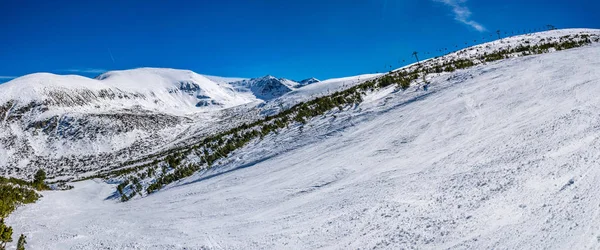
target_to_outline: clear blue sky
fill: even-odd
[[[0,83],[12,77],[37,72],[69,73],[94,76],[105,70],[124,69],[140,67],[164,67],[190,69],[199,73],[225,76],[256,77],[268,74],[294,79],[316,77],[321,79],[384,71],[387,65],[400,66],[403,60],[409,63],[411,51],[419,51],[423,58],[437,54],[438,49],[460,47],[467,41],[490,39],[490,34],[498,29],[509,32],[543,28],[548,23],[560,28],[580,27],[589,28],[600,28],[600,1],[592,0],[410,0],[227,0],[171,1],[155,0],[105,1],[78,1],[0,0]]]

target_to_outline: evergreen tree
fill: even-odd
[[[17,245],[17,250],[25,250],[25,244],[27,243],[26,240],[26,236],[22,234],[21,235],[19,238]]]
[[[4,219],[0,220],[0,249],[5,249],[6,245],[8,242],[12,242],[12,231],[13,233],[12,227],[5,225],[3,220]]]
[[[37,189],[43,189],[45,185],[44,181],[45,181],[46,178],[46,174],[44,170],[40,169],[35,173],[34,177],[34,181],[33,184],[35,185]]]

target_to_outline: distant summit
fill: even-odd
[[[305,79],[301,81],[297,82],[299,83],[299,87],[305,86],[311,84],[318,82],[319,82],[321,81],[313,77],[310,78],[306,79]]]
[[[259,99],[265,100],[265,101],[277,98],[293,90],[299,83],[283,78],[277,78],[271,75],[267,75],[263,77],[246,80],[239,81],[230,83],[239,90],[246,89],[251,92]]]

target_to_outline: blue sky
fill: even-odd
[[[108,70],[142,67],[164,67],[189,69],[199,73],[225,76],[256,77],[268,74],[294,79],[316,77],[321,79],[384,71],[391,65],[395,67],[411,62],[411,51],[419,51],[423,58],[440,54],[439,49],[461,47],[468,41],[490,39],[490,34],[498,30],[521,33],[525,30],[542,29],[547,23],[562,28],[579,27],[600,29],[600,0],[505,0],[499,1],[477,0],[355,0],[235,0],[163,1],[159,0],[103,1],[22,1],[0,0],[0,83],[14,77],[36,72],[51,72],[61,74],[78,74],[92,77]]]

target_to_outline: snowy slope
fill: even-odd
[[[231,78],[200,75],[188,70],[157,68],[141,68],[137,69],[107,72],[93,79],[74,75],[58,75],[46,73],[31,74],[0,85],[0,174],[27,177],[39,167],[45,168],[51,176],[76,174],[114,166],[126,161],[189,141],[243,122],[258,119],[259,115],[251,110],[254,105],[272,99],[290,91],[298,83],[282,78],[267,77],[258,79]]]
[[[281,96],[261,105],[261,107],[264,111],[265,114],[274,114],[279,112],[283,109],[286,109],[293,106],[298,103],[303,102],[349,88],[365,81],[373,79],[384,74],[365,74],[363,75],[330,79],[313,83],[290,91]]]
[[[106,248],[129,249],[312,249],[316,248],[339,249],[383,248],[388,249],[491,249],[600,249],[600,209],[598,205],[600,174],[600,117],[597,113],[600,102],[596,93],[600,92],[600,45],[596,45],[541,55],[508,59],[432,77],[429,92],[413,86],[406,91],[396,91],[391,87],[371,94],[357,107],[351,107],[268,136],[263,140],[235,153],[225,165],[187,179],[147,197],[119,204],[113,197],[114,185],[94,180],[76,183],[73,190],[62,192],[45,192],[38,203],[20,208],[7,219],[17,234],[26,233],[31,249],[87,249]]]
[[[18,78],[0,86],[0,174],[27,177],[39,167],[45,168],[51,176],[72,175],[110,167],[135,158],[199,139],[203,136],[244,122],[259,119],[259,114],[252,109],[256,104],[277,98],[296,89],[300,84],[289,80],[270,76],[254,79],[232,78],[200,75],[188,70],[153,68],[138,69],[107,72],[94,79],[73,75],[57,75],[46,73],[33,74]]]
[[[446,62],[454,60],[479,58],[488,54],[491,54],[502,50],[513,49],[521,47],[563,42],[569,40],[579,41],[583,39],[582,35],[589,36],[593,42],[598,43],[600,38],[600,30],[596,29],[560,29],[514,36],[501,38],[501,39],[476,45],[450,53],[441,57],[430,58],[422,61],[420,63],[426,66],[440,62]],[[404,68],[418,67],[419,63],[415,63],[395,70],[394,71]],[[518,57],[529,54],[525,53],[515,53],[510,56],[513,57]],[[555,51],[553,48],[549,52]]]
[[[0,85],[0,174],[29,178],[31,172],[40,167],[46,169],[51,176],[76,174],[94,169],[105,168],[150,152],[181,138],[182,133],[190,134],[203,132],[197,128],[206,128],[207,124],[216,124],[224,109],[261,101],[254,96],[238,92],[228,83],[214,81],[188,70],[148,68],[107,72],[94,79],[72,75],[57,75],[45,73],[31,74]]]

